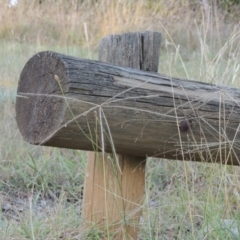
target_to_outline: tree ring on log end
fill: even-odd
[[[16,120],[20,131],[24,139],[28,142],[34,144],[41,144],[42,139],[47,138],[49,134],[53,134],[54,129],[61,127],[61,120],[66,110],[66,104],[63,104],[65,100],[64,99],[63,92],[67,92],[68,84],[67,86],[68,79],[65,65],[64,64],[59,57],[57,53],[49,52],[42,52],[33,56],[25,65],[21,73],[17,91],[16,110]]]

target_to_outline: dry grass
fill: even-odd
[[[80,213],[82,188],[85,165],[85,155],[81,152],[30,146],[22,141],[16,126],[14,108],[16,85],[21,69],[29,57],[39,51],[48,49],[76,56],[95,58],[97,44],[102,37],[108,34],[144,30],[155,30],[163,33],[163,43],[160,70],[169,75],[191,78],[221,84],[239,86],[239,43],[240,29],[235,20],[235,11],[228,14],[216,8],[209,9],[192,1],[123,1],[68,1],[62,0],[55,2],[46,0],[40,7],[36,1],[22,0],[16,8],[8,8],[5,0],[1,0],[0,16],[0,47],[1,51],[0,68],[0,91],[1,132],[0,149],[0,200],[1,206],[0,235],[5,239],[80,239],[81,218]],[[148,163],[146,196],[140,228],[141,239],[237,239],[221,221],[221,219],[234,219],[239,222],[240,173],[238,167],[231,167],[213,164],[206,164],[149,159]],[[89,239],[99,239],[97,233],[92,230]],[[207,234],[203,230],[208,224],[213,229]]]
[[[45,0],[40,6],[37,0],[22,0],[17,7],[9,9],[5,0],[2,0],[0,12],[1,19],[0,34],[1,39],[50,45],[54,44],[71,45],[75,44],[89,46],[96,46],[101,38],[109,34],[119,33],[128,31],[153,30],[165,32],[164,28],[166,28],[174,41],[192,51],[198,46],[197,26],[201,25],[202,21],[206,20],[205,16],[209,15],[211,23],[211,33],[207,37],[217,47],[221,47],[223,42],[225,42],[233,28],[234,19],[238,12],[238,6],[233,8],[230,13],[215,8],[211,11],[205,6],[195,1],[186,0],[177,2],[172,0],[168,1],[141,0],[131,1],[124,0],[84,1],[77,0],[71,1],[60,0],[55,2],[51,0]],[[231,15],[231,25],[227,22]],[[204,23],[205,28],[208,23]]]

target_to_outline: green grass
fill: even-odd
[[[85,152],[35,146],[31,146],[23,141],[15,123],[15,112],[14,105],[16,97],[16,89],[19,76],[24,65],[31,56],[40,51],[50,50],[61,52],[67,54],[84,57],[88,57],[88,52],[78,47],[73,47],[65,48],[46,46],[38,46],[14,42],[10,42],[0,41],[0,47],[1,51],[0,68],[1,75],[0,80],[0,101],[1,127],[0,132],[1,136],[0,145],[0,201],[2,209],[0,213],[1,217],[0,226],[0,236],[4,236],[4,239],[49,239],[58,238],[66,231],[70,231],[65,235],[71,235],[72,229],[78,229],[81,222],[80,214],[83,182],[85,173],[86,157]]]
[[[81,217],[82,195],[82,188],[84,180],[86,163],[86,153],[81,151],[32,146],[23,141],[16,125],[14,107],[17,83],[21,70],[28,59],[39,51],[51,50],[79,57],[97,59],[97,54],[89,49],[73,45],[45,45],[41,42],[33,44],[26,42],[0,40],[0,57],[0,125],[0,202],[1,206],[0,217],[0,236],[4,239],[81,239],[81,228],[84,222]],[[234,219],[240,222],[240,188],[239,167],[223,166],[219,164],[213,164],[173,161],[161,159],[149,159],[147,164],[145,200],[143,206],[143,215],[139,225],[140,229],[139,239],[197,239],[237,239],[232,233],[229,227],[223,224],[221,220],[226,219]],[[201,27],[199,40],[195,42],[195,50],[190,49],[184,45],[177,45],[167,32],[163,32],[164,38],[160,61],[159,71],[168,75],[226,85],[239,87],[240,80],[239,63],[239,28],[235,29],[226,42],[222,42],[220,46],[204,40],[205,29]],[[101,239],[95,228],[89,230],[85,239]],[[207,226],[211,226],[211,232],[203,232]]]

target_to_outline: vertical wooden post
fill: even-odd
[[[96,226],[99,230],[103,231],[105,236],[114,239],[137,239],[139,219],[141,214],[141,206],[145,189],[145,167],[146,159],[135,157],[133,151],[132,156],[124,155],[117,155],[117,160],[115,155],[89,152],[88,156],[84,190],[83,205],[83,214],[86,221],[85,229],[91,226]],[[111,63],[116,65],[149,71],[157,72],[158,67],[161,38],[161,34],[156,32],[147,32],[141,33],[137,32],[135,33],[127,33],[120,35],[110,35],[101,40],[99,47],[99,60]],[[118,169],[120,167],[121,171]]]

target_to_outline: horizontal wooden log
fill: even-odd
[[[92,150],[121,153],[139,156],[152,156],[172,159],[213,162],[220,162],[230,164],[239,165],[240,148],[238,144],[239,140],[240,90],[232,88],[204,83],[195,81],[183,80],[153,73],[116,66],[102,62],[80,59],[52,52],[41,52],[32,57],[26,64],[21,74],[18,87],[18,96],[16,104],[16,117],[18,126],[23,137],[28,143],[50,146],[87,150]]]

